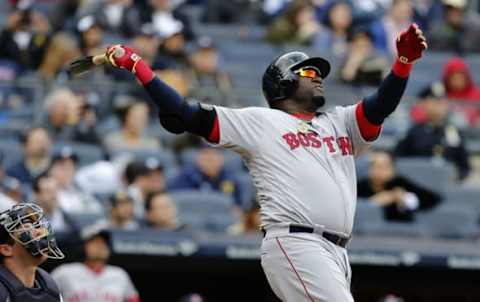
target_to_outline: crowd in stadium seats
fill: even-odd
[[[80,229],[96,220],[111,228],[130,230],[149,228],[161,230],[222,232],[234,235],[259,234],[259,205],[255,202],[253,185],[238,155],[208,147],[198,139],[187,135],[174,136],[162,129],[146,95],[129,74],[105,66],[76,79],[66,72],[69,62],[80,56],[100,54],[112,43],[124,43],[132,46],[153,68],[158,75],[188,99],[229,106],[264,106],[259,82],[264,68],[277,55],[295,48],[326,57],[333,63],[333,71],[326,83],[328,105],[352,104],[365,95],[387,74],[395,51],[394,42],[398,32],[414,20],[426,32],[430,48],[414,69],[406,95],[397,111],[384,126],[382,139],[373,147],[378,150],[359,162],[358,172],[359,186],[358,234],[375,233],[375,228],[400,235],[411,233],[402,227],[384,228],[383,216],[392,225],[435,220],[457,204],[480,217],[479,165],[480,139],[480,77],[469,70],[477,70],[480,63],[478,43],[480,22],[478,1],[454,0],[431,1],[307,0],[224,1],[220,0],[165,0],[37,1],[12,0],[1,3],[0,69],[0,208],[4,209],[17,202],[34,199],[43,209],[65,241],[78,239]],[[469,237],[464,231],[451,236]],[[371,225],[361,224],[364,217]]]

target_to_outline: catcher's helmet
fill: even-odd
[[[56,259],[63,259],[64,255],[57,245],[52,228],[49,222],[46,218],[42,209],[34,203],[20,203],[5,211],[0,214],[0,228],[2,233],[6,232],[10,236],[16,241],[23,245],[33,256],[43,255],[49,258]]]
[[[293,51],[285,54],[275,59],[267,68],[263,76],[262,83],[262,87],[264,95],[269,104],[274,101],[284,99],[290,96],[294,92],[298,85],[298,76],[293,72],[302,67],[311,66],[316,67],[321,73],[321,78],[326,78],[330,71],[330,65],[327,60],[319,57],[314,57],[310,58],[307,54],[297,51]]]

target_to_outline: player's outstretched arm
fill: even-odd
[[[215,131],[217,123],[216,111],[206,109],[198,103],[190,104],[176,91],[157,77],[146,63],[131,48],[121,45],[115,45],[108,48],[106,54],[109,63],[114,67],[126,69],[134,74],[144,87],[150,96],[152,101],[157,108],[161,125],[170,132],[178,134],[187,131],[202,136],[212,142],[218,142],[218,131]]]
[[[427,43],[423,33],[416,24],[412,24],[410,27],[399,35],[396,42],[398,57],[393,66],[391,71],[387,77],[383,80],[378,89],[374,94],[364,99],[359,105],[359,113],[371,124],[379,126],[383,123],[384,119],[390,115],[396,108],[405,90],[411,70],[415,61],[422,57],[423,51],[427,49]]]

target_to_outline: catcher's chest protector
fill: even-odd
[[[1,265],[0,266],[0,284],[6,288],[9,293],[10,298],[9,302],[60,302],[60,296],[58,288],[53,280],[46,272],[39,268],[37,269],[36,282],[39,286],[35,288],[26,288],[11,272]]]

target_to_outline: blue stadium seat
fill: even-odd
[[[452,187],[447,190],[445,195],[447,204],[454,206],[454,205],[467,206],[472,208],[478,215],[480,217],[480,189],[467,188],[457,187]]]
[[[453,184],[455,173],[454,167],[450,164],[446,162],[436,162],[427,157],[423,158],[398,158],[396,161],[397,173],[402,175],[425,187],[438,192],[443,192],[449,185]]]
[[[23,157],[23,149],[21,144],[17,141],[9,139],[5,139],[0,140],[0,152],[1,150],[4,156],[4,160],[3,164],[7,167],[14,164],[18,161]]]
[[[417,220],[428,232],[431,236],[435,237],[456,239],[457,238],[472,238],[478,233],[479,229],[477,222],[479,217],[475,211],[470,207],[457,204],[452,205],[448,204],[444,204],[428,212],[420,212],[417,216]]]
[[[422,225],[417,222],[401,222],[383,221],[378,228],[367,231],[369,235],[374,235],[392,237],[417,238],[420,237],[426,237],[428,233]]]
[[[365,199],[358,199],[357,204],[354,223],[354,227],[353,231],[357,234],[367,234],[380,228],[382,224],[383,220],[383,212],[382,208]]]
[[[186,190],[184,191],[177,191],[170,193],[170,195],[176,204],[179,214],[180,220],[188,225],[201,229],[213,231],[222,232],[229,226],[235,223],[236,219],[232,211],[233,209],[232,205],[234,204],[232,198],[223,194],[214,192],[201,192],[193,190]]]

